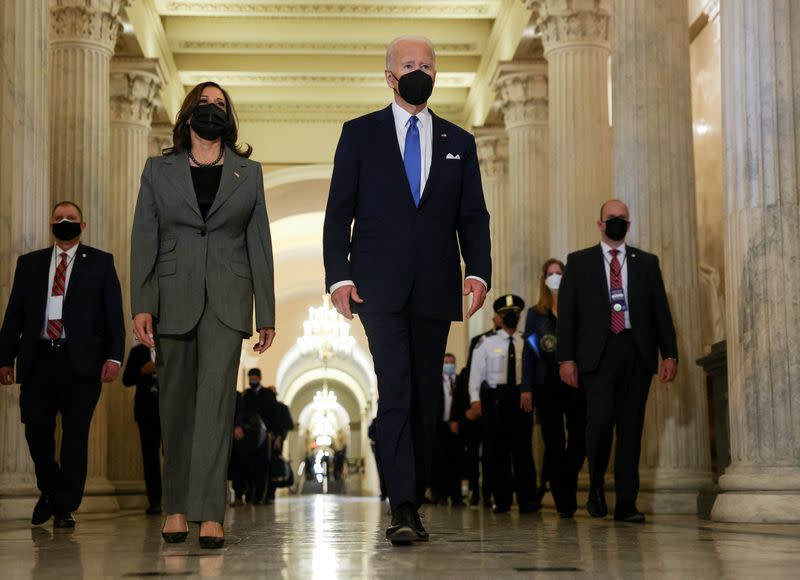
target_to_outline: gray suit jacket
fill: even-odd
[[[190,332],[198,322],[207,304],[223,323],[250,336],[253,328],[253,300],[255,296],[256,328],[275,327],[274,272],[270,231],[266,209],[261,165],[241,157],[228,148],[226,152],[220,188],[204,222],[200,212],[192,182],[187,153],[149,158],[143,171],[132,231],[131,260],[131,292],[132,314],[151,313],[156,319],[158,334],[176,335]]]

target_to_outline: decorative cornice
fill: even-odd
[[[546,55],[555,50],[577,44],[582,45],[590,44],[609,49],[609,25],[610,19],[609,0],[524,0],[527,7],[538,11],[539,17],[536,23],[537,32],[541,35],[544,48]]]
[[[259,41],[250,42],[240,41],[232,41],[228,42],[209,40],[181,40],[173,42],[173,51],[177,53],[228,53],[251,54],[317,54],[336,55],[340,54],[381,55],[386,52],[386,43],[313,42],[281,42]],[[436,45],[436,55],[475,55],[480,53],[480,46],[475,43],[448,43]]]
[[[237,106],[237,115],[240,121],[257,122],[321,123],[327,123],[342,122],[386,107],[386,102],[357,105],[325,104],[244,104]],[[436,113],[454,122],[458,122],[463,110],[462,105],[445,104],[431,107]]]
[[[130,0],[50,0],[51,17],[50,22],[50,40],[56,46],[66,44],[77,43],[94,45],[112,54],[118,36],[121,30],[120,10],[128,5]]]
[[[502,179],[507,175],[508,169],[508,159],[509,155],[508,144],[508,137],[505,131],[501,128],[476,128],[474,132],[481,171],[485,179]]]
[[[548,98],[547,63],[501,63],[495,74],[493,81],[493,85],[497,91],[501,101],[506,127],[511,129],[523,126],[548,124]]]
[[[110,113],[112,122],[133,123],[149,127],[152,121],[153,112],[158,103],[157,96],[163,84],[163,77],[159,72],[158,59],[123,59],[112,61],[110,76]]]
[[[211,79],[225,86],[293,87],[329,87],[352,86],[386,87],[385,77],[382,73],[354,74],[340,74],[242,73],[222,71],[184,71],[179,74],[183,85],[192,86]],[[474,73],[438,73],[436,79],[437,87],[452,88],[467,88],[471,87],[475,77]]]
[[[391,3],[372,1],[329,2],[302,0],[295,0],[291,2],[222,2],[214,0],[162,0],[159,4],[159,12],[166,16],[219,16],[302,17],[379,18],[456,18],[489,19],[496,17],[500,7],[499,0],[412,0]]]

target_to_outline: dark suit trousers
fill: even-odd
[[[468,480],[471,493],[477,497],[480,493],[480,451],[482,436],[482,427],[480,418],[473,421],[464,419],[461,423],[462,432],[465,450],[464,466],[465,476]]]
[[[65,347],[52,347],[43,341],[38,347],[35,358],[21,388],[20,402],[22,421],[25,425],[25,435],[34,464],[38,487],[42,493],[49,494],[55,510],[75,511],[81,503],[87,475],[89,430],[94,410],[100,396],[101,386],[99,378],[81,377],[74,371]],[[62,435],[60,462],[56,461],[55,427],[57,413],[61,414]]]
[[[162,498],[161,459],[161,428],[157,417],[152,420],[141,420],[137,422],[140,437],[145,480],[149,505],[153,507],[160,506]]]
[[[450,498],[454,501],[462,501],[461,485],[463,468],[464,453],[463,439],[460,434],[455,434],[451,431],[449,422],[439,421],[437,431],[434,449],[434,456],[431,477],[431,483],[432,491],[442,499]]]
[[[545,455],[545,464],[552,494],[558,511],[564,513],[574,512],[577,508],[577,489],[578,475],[584,461],[586,452],[586,410],[585,397],[582,389],[574,389],[562,384],[559,379],[557,383],[546,385],[537,393],[537,415],[541,424]]]
[[[606,349],[596,370],[590,373],[582,373],[580,379],[586,393],[587,411],[586,436],[591,485],[593,489],[602,488],[610,457],[614,432],[616,426],[615,485],[617,508],[634,508],[639,488],[638,471],[645,410],[652,374],[644,369],[631,333],[626,331],[620,335],[609,333]]]
[[[495,389],[483,388],[481,392],[482,412],[486,427],[487,437],[485,449],[487,471],[490,475],[495,505],[502,508],[510,508],[515,491],[518,505],[527,506],[534,499],[536,484],[536,470],[533,462],[532,441],[533,419],[532,414],[521,411],[519,387],[500,386]]]
[[[441,392],[441,369],[451,322],[418,317],[406,312],[392,314],[364,313],[359,315],[365,330],[374,362],[379,391],[378,418],[376,425],[377,448],[391,506],[395,508],[404,503],[421,505],[429,479]]]

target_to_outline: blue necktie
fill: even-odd
[[[418,207],[420,203],[421,165],[421,154],[419,130],[417,126],[418,118],[412,115],[409,120],[409,126],[406,136],[404,154],[404,161],[405,169],[411,189],[415,205]]]

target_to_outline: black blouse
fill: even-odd
[[[214,201],[219,188],[222,174],[223,164],[207,167],[191,167],[191,174],[198,205],[204,220],[205,220],[210,209]]]

